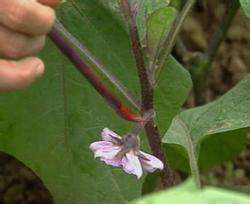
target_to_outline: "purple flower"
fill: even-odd
[[[137,135],[129,134],[124,136],[123,138],[107,128],[102,130],[102,137],[103,141],[94,142],[90,145],[90,149],[94,152],[95,158],[101,158],[99,159],[109,165],[122,168],[127,173],[136,175],[138,179],[143,175],[143,171],[148,172],[153,172],[158,169],[162,170],[164,167],[163,163],[159,159],[152,155],[146,153],[139,150],[139,139]]]

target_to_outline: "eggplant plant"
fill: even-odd
[[[177,1],[157,0],[67,0],[58,9],[56,22],[48,37],[46,48],[38,55],[45,61],[48,68],[45,77],[23,92],[0,94],[0,150],[15,157],[34,171],[42,180],[52,195],[55,203],[65,204],[100,203],[106,204],[119,203],[185,203],[187,200],[191,202],[207,203],[214,199],[220,203],[249,203],[249,196],[217,189],[217,188],[201,190],[200,172],[234,158],[241,152],[245,145],[250,121],[250,76],[246,76],[230,91],[215,101],[206,104],[204,95],[212,65],[219,47],[225,37],[234,17],[241,6],[248,17],[250,16],[250,0],[233,0],[227,2],[227,10],[207,49],[193,60],[191,66],[185,67],[171,54],[174,47],[179,40],[178,35],[186,18],[192,10],[196,0]],[[171,189],[176,184],[179,171],[188,174],[194,179],[179,187]],[[197,107],[185,110],[182,107],[192,89]],[[172,190],[139,199],[142,195],[169,188]],[[201,200],[201,195],[207,198]]]

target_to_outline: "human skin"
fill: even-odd
[[[33,56],[42,49],[45,43],[45,37],[52,27],[55,20],[55,13],[53,8],[59,4],[60,0],[0,0],[0,74],[0,92],[4,92],[18,90],[25,88],[38,78],[41,77],[44,72],[44,63],[38,58]]]

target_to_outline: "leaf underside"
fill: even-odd
[[[162,141],[167,144],[172,144],[179,145],[185,149],[188,154],[193,153],[199,161],[200,168],[205,169],[226,160],[228,160],[238,155],[245,145],[246,137],[245,129],[250,127],[250,97],[249,93],[250,85],[250,76],[246,76],[239,84],[226,94],[214,102],[203,106],[187,110],[175,117],[169,129],[166,133]],[[183,164],[176,162],[179,166],[176,168],[181,168],[186,169]],[[183,156],[183,151],[178,150]],[[180,158],[187,158],[185,155]],[[176,155],[176,159],[178,160],[178,155]]]

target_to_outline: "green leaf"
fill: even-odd
[[[209,204],[213,203],[214,204],[250,204],[250,197],[246,194],[242,194],[237,192],[231,191],[226,190],[214,187],[206,187],[201,190],[196,187],[193,181],[189,181],[181,185],[170,190],[158,193],[153,194],[145,197],[139,200],[132,202],[135,204],[161,204],[172,203],[177,204],[190,203]]]
[[[147,174],[147,175],[144,181],[142,188],[142,195],[144,195],[154,192],[159,184],[160,179],[159,174],[155,173],[151,174]]]
[[[143,42],[145,38],[147,30],[147,21],[149,16],[155,11],[161,8],[168,6],[168,5],[170,1],[168,0],[154,0],[156,1],[148,0],[143,0],[145,1],[137,0],[133,0],[138,6],[137,23],[140,37]]]
[[[175,8],[178,10],[182,10],[181,9],[185,3],[184,1],[180,0],[171,0],[170,4],[168,5]]]
[[[250,18],[250,0],[240,0],[240,1],[242,8],[244,11],[247,17]]]
[[[159,9],[168,5],[170,1],[168,0],[153,0],[155,1],[149,0],[142,0],[144,1],[138,0],[132,0],[130,3],[133,8],[136,8],[137,12],[137,17],[136,19],[140,37],[142,41],[144,41],[146,34],[147,19],[149,15],[151,15],[155,10]],[[99,2],[103,4],[107,10],[108,9],[112,13],[115,18],[119,19],[119,23],[120,21],[124,27],[125,22],[123,21],[123,17],[122,13],[120,9],[119,0],[99,0]]]
[[[122,135],[131,130],[132,124],[122,120],[108,107],[105,102],[69,62],[49,40],[47,46],[39,56],[45,61],[47,67],[45,76],[26,90],[16,93],[0,94],[0,150],[12,155],[29,167],[39,176],[52,194],[56,203],[64,204],[101,203],[106,204],[125,203],[141,195],[143,178],[139,181],[133,176],[125,174],[122,170],[107,166],[94,159],[93,155],[89,149],[91,143],[100,139],[101,128],[108,127]],[[131,51],[129,40],[127,34],[119,23],[108,10],[96,0],[75,0],[64,3],[60,9],[58,17],[62,20],[68,30],[72,33],[115,75],[132,91],[139,96],[139,89],[137,73]],[[160,112],[166,108],[171,110],[169,115],[158,119],[161,124],[172,119],[173,115],[178,111],[185,98],[190,87],[182,87],[182,80],[189,81],[191,76],[172,58],[168,60],[169,68],[165,70],[165,78],[160,85],[162,94],[167,94],[173,102],[167,101],[161,102],[160,96],[156,94],[157,107]],[[171,97],[179,87],[181,87],[182,95]],[[142,136],[142,142],[143,148],[148,149],[147,140]]]
[[[207,105],[191,109],[183,112],[174,119],[169,129],[166,133],[163,139],[163,142],[169,144],[174,144],[182,146],[188,154],[190,162],[195,164],[198,161],[193,161],[199,159],[200,168],[204,169],[234,157],[241,151],[244,146],[246,138],[245,130],[244,129],[250,126],[250,98],[249,94],[250,84],[250,76],[246,76],[239,84],[226,94],[219,99]],[[183,163],[182,166],[174,167],[183,168]],[[177,158],[178,154],[174,157]]]
[[[188,71],[179,63],[171,56],[165,62],[163,70],[159,79],[159,81],[155,91],[155,107],[157,114],[157,122],[160,128],[161,133],[163,135],[170,125],[172,120],[178,112],[179,113],[183,104],[187,98],[190,91],[192,87],[192,82],[191,77]]]
[[[248,185],[220,185],[222,186],[218,186],[225,189],[234,191],[247,194],[250,195],[250,186]]]
[[[211,167],[212,166],[220,164],[224,162],[232,159],[239,155],[245,146],[246,142],[246,129],[239,129],[235,130],[209,135],[208,138],[201,142],[199,156],[199,166],[203,169],[207,169]]]
[[[163,38],[169,31],[172,24],[172,23],[176,17],[177,13],[176,9],[172,7],[163,7],[153,12],[149,17],[147,23],[147,46],[149,53],[150,58],[153,59],[157,50],[158,50]]]

